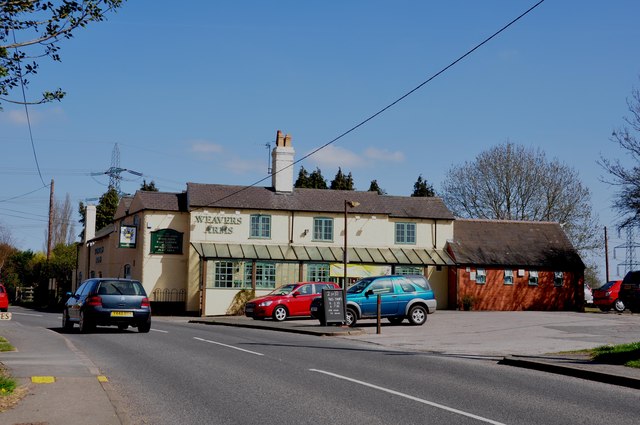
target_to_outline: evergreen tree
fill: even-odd
[[[335,190],[354,190],[353,178],[351,173],[345,176],[342,171],[340,167],[334,179],[330,185],[330,189]]]
[[[414,197],[435,197],[435,192],[432,185],[428,184],[427,179],[423,180],[420,174],[414,186],[414,190],[411,196]]]
[[[301,165],[299,172],[298,177],[294,185],[295,188],[309,188],[310,186],[310,178],[309,174],[306,169],[302,166]]]
[[[110,187],[100,198],[99,202],[96,208],[96,231],[97,231],[105,227],[112,222],[120,199],[117,191],[114,187]]]
[[[309,188],[322,189],[326,189],[328,188],[327,183],[324,177],[322,176],[321,171],[318,167],[310,174],[308,182],[310,182],[309,183],[307,187]]]
[[[148,183],[147,184],[146,180],[143,180],[143,183],[140,189],[141,191],[145,191],[158,192],[158,190],[156,186],[155,187],[155,183],[153,180]]]
[[[377,181],[375,179],[371,181],[368,191],[372,191],[376,192],[380,195],[386,195],[386,191],[381,188],[380,187]]]

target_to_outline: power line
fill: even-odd
[[[279,170],[272,170],[272,174],[268,175],[261,179],[230,194],[211,202],[211,203],[199,208],[204,208],[231,197],[261,183],[276,174],[297,164],[308,158],[351,133],[382,114],[396,105],[454,66],[510,27],[531,12],[546,0],[540,0],[535,4],[475,46],[424,81],[395,100],[375,113],[342,133],[333,139],[285,167]]]
[[[35,147],[32,130],[28,108],[25,89],[24,80],[22,76],[21,67],[19,57],[19,52],[16,46],[15,50],[18,61],[18,67],[17,71],[20,82],[23,101],[29,134],[32,150],[39,177],[43,185],[43,186],[47,186],[42,176]],[[12,32],[14,42],[17,46],[15,31]]]

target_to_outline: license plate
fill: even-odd
[[[246,313],[252,313],[254,310],[254,308],[252,307],[247,307],[245,310]]]
[[[317,307],[313,306],[310,308],[311,313],[312,312],[316,312],[318,309]]]
[[[117,311],[112,311],[110,315],[112,316],[110,317],[133,317],[133,312]]]

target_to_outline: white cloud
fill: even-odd
[[[64,117],[64,112],[62,108],[58,107],[53,107],[46,109],[40,107],[40,109],[36,109],[32,107],[29,107],[29,120],[33,126],[43,122],[53,120],[59,120]],[[17,109],[8,110],[5,115],[8,122],[15,125],[22,126],[27,124],[27,116],[24,108],[19,108]]]
[[[309,159],[317,164],[321,168],[333,168],[342,167],[343,171],[345,169],[358,168],[368,166],[363,156],[343,148],[331,145],[329,145],[312,155]]]
[[[224,150],[222,146],[215,143],[204,141],[192,141],[190,150],[192,152],[206,154],[220,153]]]
[[[385,149],[372,148],[366,148],[364,155],[369,159],[375,161],[380,161],[403,162],[405,159],[404,153],[399,151],[391,152]]]
[[[405,161],[405,156],[403,152],[398,151],[392,152],[388,150],[371,147],[365,149],[363,153],[357,153],[338,146],[329,145],[325,148],[312,155],[309,159],[321,168],[335,168],[340,167],[344,170],[349,170],[357,168],[363,168],[376,166],[380,163],[390,162],[399,163]]]

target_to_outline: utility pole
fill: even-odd
[[[604,282],[609,282],[610,280],[609,265],[608,244],[608,239],[607,228],[605,225],[604,229],[604,233],[605,251],[605,259],[606,277],[606,281]]]
[[[55,180],[51,179],[50,191],[49,210],[48,230],[47,251],[47,260],[49,260],[51,255],[52,247],[53,222],[54,216],[54,181]]]

